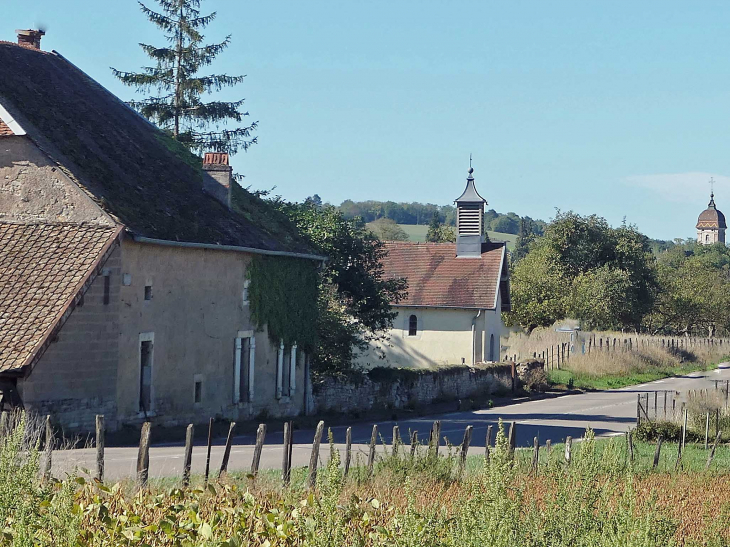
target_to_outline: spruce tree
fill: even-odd
[[[230,34],[220,43],[204,44],[202,31],[216,16],[216,12],[203,16],[199,11],[201,0],[155,0],[160,7],[160,11],[155,11],[140,2],[141,10],[163,33],[169,45],[161,47],[141,43],[142,50],[155,62],[155,66],[143,67],[142,72],[125,72],[112,68],[113,73],[126,85],[137,88],[137,92],[149,95],[145,99],[129,101],[132,107],[195,152],[213,151],[235,153],[241,149],[245,150],[257,140],[251,135],[257,126],[257,122],[241,125],[248,112],[241,111],[244,99],[232,102],[216,101],[204,102],[201,96],[242,83],[244,76],[231,76],[224,74],[200,75],[201,68],[209,65],[230,43]]]
[[[438,211],[434,211],[430,222],[426,237],[426,242],[441,242],[441,225],[440,216]]]

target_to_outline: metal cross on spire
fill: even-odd
[[[713,177],[711,177],[709,183],[711,186],[711,197],[714,197],[714,186],[715,182]]]
[[[470,169],[472,166],[472,155],[470,152]]]

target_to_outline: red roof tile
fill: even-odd
[[[0,137],[5,136],[13,136],[14,134],[12,130],[1,120],[0,121]]]
[[[0,222],[0,372],[19,369],[32,362],[37,355],[41,354],[52,332],[63,323],[77,296],[83,293],[93,279],[96,268],[107,255],[121,228],[113,226],[83,225],[66,223],[19,224]]]
[[[456,258],[456,243],[427,243],[389,242],[384,245],[388,252],[388,256],[382,260],[385,278],[404,278],[408,280],[408,296],[398,304],[408,306],[453,307],[479,309],[494,309],[497,291],[500,287],[501,273],[504,267],[505,245],[498,243],[483,243],[481,258]],[[506,280],[502,283],[506,286]]]

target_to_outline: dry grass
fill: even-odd
[[[701,340],[682,338],[655,337],[634,335],[616,332],[557,332],[556,327],[568,325],[557,324],[552,327],[536,329],[529,335],[519,332],[510,334],[504,345],[503,354],[516,355],[521,359],[546,354],[547,369],[556,368],[558,348],[565,344],[571,344],[573,350],[569,359],[559,367],[581,376],[594,378],[649,373],[684,368],[691,364],[701,368],[717,363],[730,353],[730,343],[726,340],[710,345]]]

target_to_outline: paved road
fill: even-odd
[[[635,423],[637,393],[665,390],[679,391],[683,399],[687,390],[713,388],[715,380],[730,380],[730,363],[723,363],[718,369],[705,373],[696,373],[616,390],[571,395],[516,403],[491,409],[451,413],[392,422],[379,422],[379,429],[385,442],[391,443],[393,425],[399,425],[402,437],[407,440],[408,431],[418,431],[421,442],[426,443],[433,420],[439,419],[442,423],[442,434],[453,444],[460,444],[466,425],[474,425],[472,448],[484,447],[487,425],[496,425],[499,419],[518,422],[517,446],[530,446],[537,435],[542,443],[549,438],[555,443],[563,441],[567,435],[579,438],[587,427],[592,427],[598,436],[610,436],[624,432]],[[181,445],[152,446],[150,453],[150,477],[181,476],[184,450]],[[105,477],[111,480],[134,475],[138,449],[128,447],[111,448],[105,451]],[[95,453],[94,448],[54,452],[54,475],[61,476],[71,468],[94,469]],[[231,472],[250,468],[255,435],[236,436],[228,467]],[[261,468],[280,468],[282,456],[281,431],[274,431],[267,435],[261,461]],[[308,465],[313,435],[312,430],[294,431],[293,466]],[[373,423],[365,422],[353,425],[353,458],[361,457],[365,461]],[[193,473],[204,473],[207,447],[201,445],[193,449]],[[336,447],[342,451],[344,446],[346,426],[332,427]],[[223,447],[219,444],[212,448],[211,469],[216,470],[222,460]],[[321,457],[326,460],[329,452],[325,436]],[[659,414],[663,413],[663,393],[658,396]],[[653,413],[654,399],[653,393],[650,397],[650,406]],[[670,394],[667,405],[670,411],[672,403]]]

